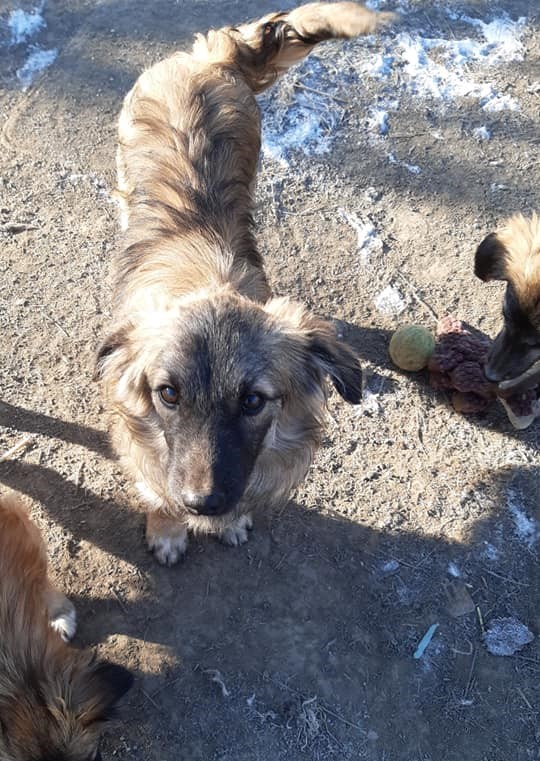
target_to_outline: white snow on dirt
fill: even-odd
[[[506,109],[514,110],[519,107],[516,100],[499,92],[495,85],[487,81],[477,81],[478,74],[482,80],[486,71],[497,65],[522,60],[524,49],[522,40],[526,27],[524,17],[514,21],[505,15],[488,22],[466,16],[458,17],[461,21],[473,27],[477,33],[476,37],[465,36],[459,39],[424,36],[418,33],[402,32],[393,39],[387,39],[385,51],[369,56],[360,66],[362,73],[381,79],[390,79],[394,71],[399,71],[402,85],[410,96],[422,98],[432,98],[443,101],[452,101],[459,97],[473,97],[478,99],[482,108],[488,111],[496,111]]]
[[[377,107],[373,107],[370,111],[368,118],[368,128],[378,134],[383,136],[388,134],[389,128],[389,115],[387,110]]]
[[[474,129],[473,132],[474,137],[480,142],[482,141],[486,141],[491,139],[491,133],[489,129],[484,125]]]
[[[360,219],[356,213],[347,211],[340,207],[338,210],[339,216],[357,232],[357,250],[360,256],[361,263],[368,266],[372,261],[373,257],[381,254],[383,249],[383,242],[379,237],[376,229],[373,223],[369,220],[364,221]]]
[[[461,578],[461,572],[458,566],[455,562],[451,561],[448,563],[447,570],[449,575],[455,578]]]
[[[382,313],[389,316],[396,316],[402,313],[406,309],[407,304],[402,295],[395,286],[389,285],[383,289],[374,300],[375,307]]]
[[[27,11],[20,9],[16,9],[11,12],[7,22],[10,33],[10,44],[15,45],[20,44],[29,40],[45,27],[46,23],[42,14],[44,5],[43,3],[31,11]]]
[[[9,35],[8,45],[19,45],[30,42],[37,34],[47,26],[43,13],[45,3],[44,1],[30,10],[14,9],[7,19],[7,28]],[[39,45],[31,44],[27,48],[27,56],[23,65],[16,72],[16,76],[25,91],[42,72],[56,60],[58,53],[57,49],[42,49]]]
[[[288,166],[291,151],[301,150],[308,155],[319,155],[328,152],[339,121],[344,111],[336,101],[332,101],[331,93],[335,85],[331,84],[331,76],[318,56],[312,55],[309,60],[286,75],[279,85],[279,97],[274,90],[260,97],[260,103],[263,114],[262,129],[262,147],[263,157],[272,159],[284,167]]]
[[[392,113],[398,110],[400,98],[405,94],[411,97],[438,101],[442,109],[459,98],[474,98],[485,112],[520,109],[516,98],[500,91],[497,85],[490,80],[497,67],[522,60],[524,56],[523,38],[527,30],[525,17],[514,20],[504,13],[488,21],[447,10],[448,15],[470,29],[471,33],[456,37],[428,36],[423,30],[394,32],[370,38],[372,46],[375,38],[378,50],[367,53],[365,40],[360,39],[345,49],[335,48],[331,67],[325,65],[324,58],[313,55],[302,65],[289,72],[270,94],[263,95],[260,100],[263,116],[263,156],[287,168],[292,151],[301,151],[308,156],[329,152],[338,125],[346,112],[346,102],[335,96],[337,72],[342,71],[347,75],[349,97],[354,97],[354,87],[361,88],[366,76],[380,80],[391,100],[389,104],[374,103],[366,115],[366,127],[377,136],[391,136],[390,128]],[[489,140],[488,128],[482,127],[473,133],[478,140]],[[420,168],[412,164],[405,167],[413,173],[420,173]]]
[[[540,537],[540,530],[536,521],[527,514],[523,501],[522,495],[515,488],[509,487],[506,492],[506,505],[513,519],[515,533],[519,540],[525,544],[531,549]]]
[[[408,171],[413,174],[417,175],[421,173],[421,168],[417,165],[406,163],[408,162],[398,160],[393,153],[388,153],[388,159],[390,163],[396,165],[404,167]]]
[[[22,85],[23,89],[27,89],[35,80],[39,74],[51,65],[55,61],[58,54],[57,49],[44,50],[39,48],[34,48],[21,68],[17,70],[17,77]]]

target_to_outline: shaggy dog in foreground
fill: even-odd
[[[498,384],[501,391],[513,394],[533,388],[540,383],[540,219],[534,214],[528,219],[520,215],[514,216],[497,231],[486,237],[478,247],[475,258],[475,274],[484,281],[502,280],[507,282],[503,306],[504,325],[494,342],[485,366],[485,374],[488,380]]]
[[[253,507],[282,503],[304,477],[321,438],[326,406],[325,377],[329,376],[340,395],[353,405],[361,400],[361,370],[353,353],[337,339],[333,327],[286,299],[272,299],[252,230],[253,192],[260,147],[260,116],[255,96],[322,41],[372,32],[393,14],[377,14],[351,2],[310,4],[289,12],[272,14],[254,23],[198,35],[191,54],[178,53],[147,70],[126,97],[119,121],[118,178],[126,245],[116,259],[113,327],[98,353],[97,376],[103,379],[110,411],[113,443],[147,506],[147,541],[160,563],[174,564],[186,550],[188,530],[215,533],[232,546],[246,541]]]
[[[119,666],[96,660],[91,653],[75,650],[64,643],[75,634],[76,623],[73,605],[48,582],[46,551],[39,531],[29,518],[20,501],[12,495],[0,497],[0,760],[8,761],[95,761],[100,758],[98,747],[100,732],[104,722],[111,718],[115,704],[131,685],[132,678],[129,672]]]

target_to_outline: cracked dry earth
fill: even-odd
[[[501,110],[485,110],[479,94],[426,95],[400,52],[390,71],[365,64],[398,55],[395,35],[323,47],[261,101],[267,132],[257,194],[257,232],[276,294],[288,294],[333,320],[357,351],[368,375],[366,400],[356,409],[331,396],[328,435],[303,487],[280,513],[257,515],[249,544],[233,549],[205,539],[192,542],[185,562],[172,569],[159,567],[143,546],[143,514],[108,448],[99,389],[92,383],[93,357],[110,305],[109,261],[118,237],[117,214],[109,194],[114,185],[115,121],[123,97],[143,67],[189,42],[194,32],[275,11],[270,1],[50,0],[42,9],[44,24],[22,43],[10,44],[8,22],[11,11],[32,5],[0,3],[0,101],[2,128],[0,163],[0,330],[0,453],[0,482],[25,494],[47,541],[53,575],[77,605],[80,624],[75,641],[131,668],[138,676],[119,723],[105,735],[103,758],[137,761],[331,761],[529,761],[540,758],[538,722],[540,653],[538,425],[517,433],[496,405],[481,417],[461,418],[421,374],[402,374],[390,364],[386,349],[393,329],[407,321],[434,327],[436,317],[450,312],[492,336],[500,324],[501,285],[482,285],[472,274],[475,245],[507,214],[538,207],[540,81],[538,4],[520,0],[402,3],[402,31],[412,40],[480,40],[481,27],[463,19],[525,18],[517,34],[522,48],[488,67],[468,59],[457,78],[490,83]],[[521,622],[535,637],[513,656],[496,656],[487,650],[482,633],[500,618]],[[54,61],[23,90],[20,72],[35,50],[56,50]],[[283,144],[298,112],[308,111],[307,126]],[[439,625],[421,657],[412,656],[431,625]],[[445,47],[431,47],[423,54],[445,64]]]

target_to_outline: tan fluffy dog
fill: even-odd
[[[304,307],[284,299],[272,299],[253,234],[253,190],[260,147],[260,116],[255,96],[323,40],[371,32],[392,14],[376,14],[352,2],[310,4],[287,13],[274,13],[252,24],[215,31],[197,37],[191,54],[178,53],[145,71],[126,98],[119,120],[118,176],[126,243],[116,260],[113,328],[99,351],[97,374],[103,378],[111,416],[113,442],[126,468],[133,477],[148,508],[147,541],[161,563],[174,564],[187,548],[187,530],[216,533],[233,546],[247,540],[251,508],[281,503],[305,475],[321,437],[326,407],[326,375],[346,401],[357,404],[361,397],[361,370],[353,353],[338,340],[331,325],[308,314]]]
[[[540,218],[534,212],[529,219],[519,214],[508,220],[495,232],[486,237],[478,247],[475,258],[475,274],[483,280],[502,280],[507,282],[503,307],[504,325],[494,342],[486,363],[485,372],[487,379],[498,384],[503,392],[515,393],[537,386],[540,381]]]
[[[110,718],[115,704],[131,685],[131,675],[124,668],[102,661],[96,661],[92,654],[71,648],[63,642],[75,633],[75,614],[73,605],[48,582],[46,551],[37,527],[32,523],[18,498],[0,495],[0,760],[8,761],[94,761],[99,758],[98,742],[103,722]]]

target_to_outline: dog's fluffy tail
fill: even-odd
[[[303,5],[291,11],[270,14],[257,21],[237,27],[228,27],[197,36],[193,50],[193,57],[202,62],[239,68],[255,93],[260,92],[270,86],[279,76],[308,55],[315,45],[326,40],[338,38],[349,38],[374,32],[383,25],[395,20],[395,14],[387,12],[376,13],[355,2],[328,3],[322,2]]]

